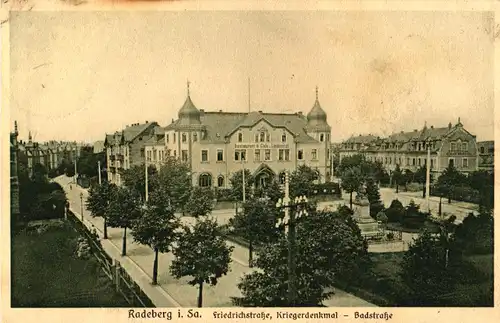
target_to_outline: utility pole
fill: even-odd
[[[251,110],[251,103],[250,96],[251,98],[250,91],[250,78],[248,78],[248,111],[250,114]]]
[[[101,168],[100,161],[98,161],[98,177],[99,185],[101,185],[102,184],[101,179]]]
[[[75,156],[74,163],[74,182],[76,186],[77,184],[77,161]]]
[[[147,203],[148,199],[148,194],[149,196],[148,187],[148,168],[147,157],[147,153],[145,150],[145,200]]]
[[[430,212],[430,161],[430,144],[427,140],[427,152],[426,179],[426,201],[429,214]]]

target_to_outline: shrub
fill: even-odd
[[[231,189],[220,188],[216,188],[215,191],[215,197],[217,201],[223,201],[232,202],[234,201],[234,197]]]
[[[422,191],[423,189],[423,184],[419,183],[410,183],[406,186],[406,190],[409,192],[415,192]]]
[[[329,195],[340,196],[340,187],[338,183],[330,182],[326,182],[328,183],[313,184],[312,187],[311,195],[321,196],[322,195]]]
[[[389,232],[387,235],[387,239],[390,241],[394,240],[395,237],[393,232]]]
[[[401,222],[406,212],[406,211],[402,204],[399,200],[396,199],[391,202],[391,204],[389,208],[385,210],[385,213],[388,218],[389,223],[390,222]]]

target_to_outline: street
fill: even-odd
[[[226,242],[234,247],[230,269],[227,275],[220,278],[216,286],[204,286],[204,307],[232,307],[231,297],[240,297],[241,295],[237,285],[242,277],[254,269],[248,268],[248,249],[233,243]],[[197,307],[197,287],[189,285],[187,277],[179,280],[172,277],[168,269],[173,259],[172,253],[159,253],[159,264],[158,285],[178,303],[184,307]],[[72,179],[61,175],[55,179],[65,190],[71,207],[79,219],[82,206],[80,196],[83,192],[83,217],[95,226],[100,237],[102,237],[103,221],[100,217],[92,218],[85,207],[85,202],[88,195],[88,191],[71,183],[72,189],[68,188]],[[127,257],[135,263],[145,273],[151,278],[153,269],[154,254],[151,248],[134,242],[129,229],[127,235]],[[347,307],[376,306],[341,290],[335,290],[336,294],[326,301],[323,304],[330,307]],[[123,229],[108,227],[108,241],[121,250],[122,243]],[[213,213],[220,223],[224,223],[232,216],[229,210],[225,211],[220,210]],[[182,217],[184,223],[190,223],[194,219],[190,217]]]

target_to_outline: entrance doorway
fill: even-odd
[[[255,182],[256,188],[263,188],[270,184],[271,182],[275,177],[276,176],[274,172],[267,165],[263,164],[256,170],[254,177],[255,175]]]

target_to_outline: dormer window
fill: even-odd
[[[265,141],[265,134],[266,136],[265,132],[261,131],[263,132],[260,132],[260,140],[258,141],[263,142]]]
[[[238,133],[238,142],[242,142],[243,138],[243,137],[242,133]]]

